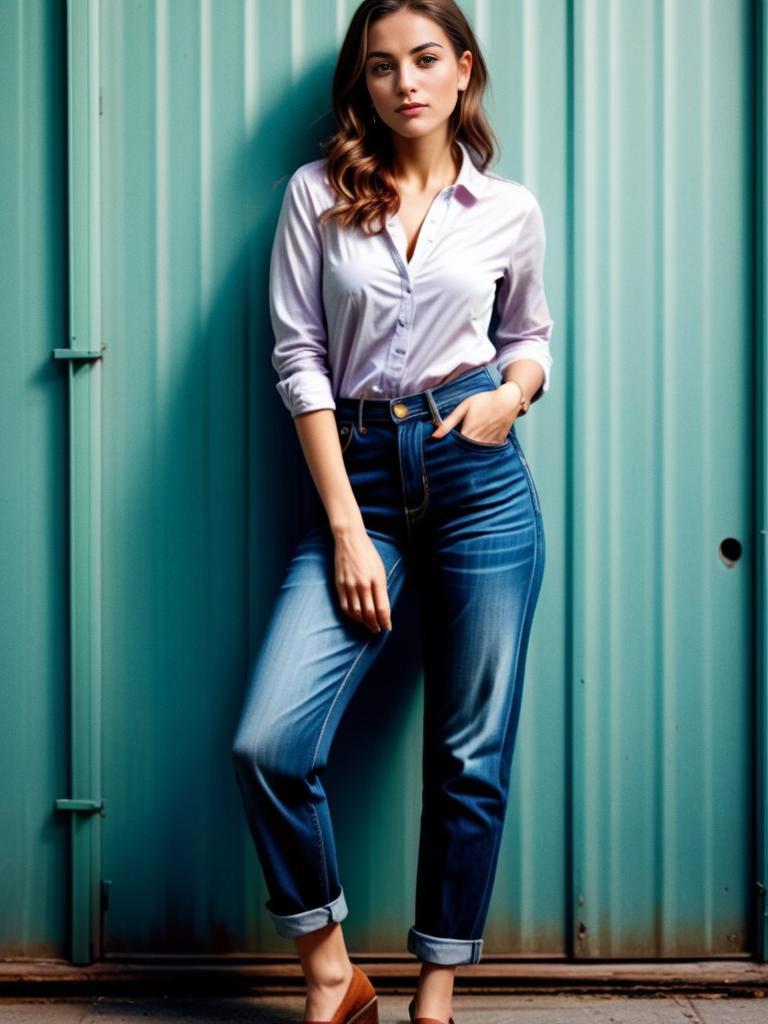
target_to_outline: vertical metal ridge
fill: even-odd
[[[72,812],[70,956],[74,964],[88,963],[101,953],[101,817],[93,812],[102,808],[101,743],[102,624],[101,619],[101,359],[81,361],[73,358],[67,361],[69,387],[70,563],[71,720],[71,796],[55,803],[59,810]],[[70,342],[73,349],[94,350],[101,349],[101,237],[99,0],[67,0],[69,174]]]
[[[669,414],[674,389],[674,347],[657,344],[659,370],[660,426],[656,440],[658,447],[657,462],[662,506],[658,523],[660,580],[660,598],[657,622],[661,669],[656,678],[655,690],[660,714],[654,725],[656,736],[657,799],[660,810],[655,839],[657,908],[654,912],[655,937],[662,949],[667,935],[672,933],[678,908],[674,866],[678,861],[676,825],[678,787],[669,733],[664,723],[674,722],[675,709],[672,689],[664,681],[677,679],[674,574],[675,481],[672,473],[675,461],[666,455],[674,452],[676,418]],[[672,164],[677,136],[673,70],[675,56],[674,11],[662,0],[658,0],[657,52],[661,55],[658,115],[661,119],[659,231],[662,251],[657,267],[656,290],[660,315],[657,338],[674,337],[675,290],[666,288],[667,269],[675,264],[674,208],[675,186]]]
[[[713,180],[713,165],[718,150],[717,141],[708,134],[716,130],[717,122],[712,93],[713,57],[712,20],[714,12],[711,0],[706,0],[701,9],[701,64],[699,77],[700,105],[699,115],[701,142],[700,146],[702,231],[701,272],[704,314],[702,319],[701,366],[716,366],[718,361],[713,328],[718,319],[715,264],[720,251],[713,227],[713,216],[718,205]],[[700,665],[702,730],[705,740],[701,746],[701,826],[703,835],[713,837],[718,834],[714,812],[716,789],[713,779],[717,738],[713,720],[718,701],[714,686],[712,657],[717,654],[712,650],[713,618],[716,596],[714,588],[710,599],[703,598],[701,608],[702,648]],[[716,842],[707,842],[702,845],[702,923],[706,945],[717,944],[717,916],[716,907],[718,880],[714,864]],[[702,481],[701,524],[704,551],[712,551],[712,565],[716,564],[714,515],[717,499],[716,468],[709,459],[703,465]],[[707,438],[706,449],[715,450],[718,421],[713,417],[712,388],[721,389],[722,383],[706,373],[702,378],[700,406],[702,414],[702,436]]]

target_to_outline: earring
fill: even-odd
[[[372,111],[372,123],[374,126],[377,122],[375,110],[375,106],[371,102],[370,107]]]

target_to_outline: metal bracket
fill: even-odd
[[[54,805],[55,809],[65,811],[83,813],[98,813],[105,818],[104,800],[79,799],[61,798],[54,801]]]
[[[88,350],[72,348],[57,348],[53,350],[53,356],[57,359],[82,360],[101,358],[107,346],[103,345],[97,350]]]

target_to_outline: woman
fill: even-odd
[[[412,1019],[451,1022],[455,966],[479,961],[501,838],[529,635],[544,568],[544,539],[539,499],[513,425],[549,387],[551,320],[542,284],[545,237],[540,205],[523,185],[485,170],[494,149],[481,106],[487,71],[467,18],[452,0],[364,0],[353,15],[334,71],[333,96],[338,128],[324,158],[301,165],[288,181],[271,254],[270,297],[277,390],[292,417],[323,508],[289,563],[250,681],[233,748],[236,776],[270,896],[267,906],[279,935],[294,938],[307,983],[304,1021],[377,1022],[376,994],[367,976],[348,958],[340,923],[349,913],[338,873],[330,814],[321,779],[335,731],[358,685],[391,632],[391,611],[408,575],[423,594],[425,706],[423,799],[415,916],[406,944],[422,964]],[[487,333],[494,310],[498,317],[494,342]],[[493,363],[503,376],[500,384],[487,369]]]

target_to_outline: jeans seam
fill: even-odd
[[[417,508],[410,511],[411,519],[412,522],[422,517],[426,512],[429,500],[429,486],[424,458],[423,441],[420,445],[420,455],[422,475],[422,484],[424,493],[424,497],[422,503]]]
[[[525,456],[520,447],[519,441],[515,435],[513,443],[526,477],[526,481],[533,506],[537,515],[541,515],[541,511],[540,504],[534,482]]]
[[[366,650],[375,638],[371,637],[365,641],[353,662],[339,685],[321,726],[310,767],[310,771],[314,770],[320,745],[329,719],[336,704],[351,674]],[[325,902],[330,901],[330,896],[327,875],[327,863],[324,845],[317,815],[316,808],[312,804],[313,817],[317,826],[318,841],[323,867],[323,877],[325,897]],[[394,571],[401,561],[403,556],[401,554],[395,561],[386,576],[386,582],[388,583]]]
[[[311,807],[317,842],[320,851],[321,863],[321,883],[323,887],[324,899],[324,903],[330,902],[330,893],[327,866],[327,860],[319,820],[315,806],[312,803]]]
[[[422,514],[428,500],[428,484],[424,462],[423,444],[420,451],[422,473],[422,484],[425,494],[423,499],[419,506],[412,509],[406,502],[406,486],[403,474],[403,468],[400,448],[402,434],[398,434],[398,463],[401,486],[403,497],[403,505],[406,521],[409,525]]]

